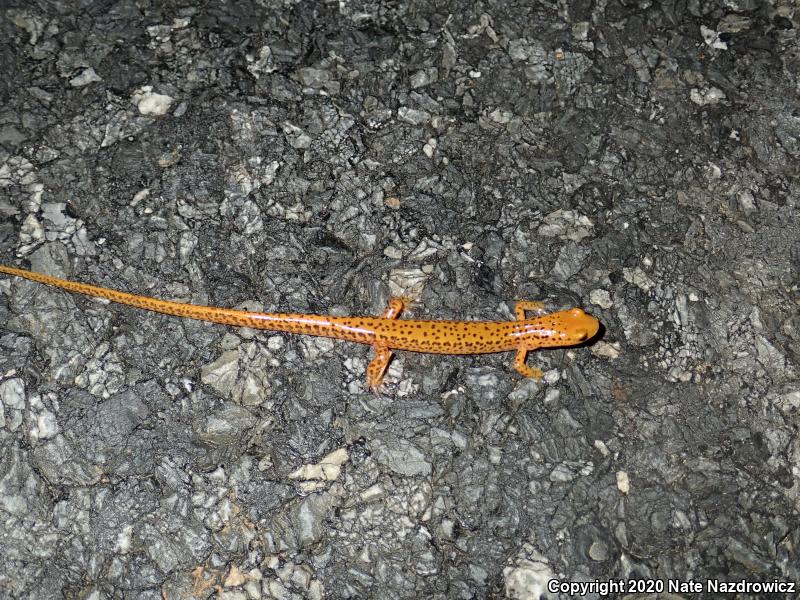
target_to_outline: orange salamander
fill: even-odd
[[[579,344],[595,336],[599,328],[598,320],[577,308],[526,318],[526,311],[543,312],[544,305],[538,302],[520,301],[515,304],[516,321],[465,321],[398,319],[407,304],[402,298],[392,298],[387,309],[380,317],[347,317],[286,313],[261,313],[166,301],[57,278],[21,269],[0,265],[0,272],[74,292],[169,315],[229,325],[339,339],[371,345],[377,354],[367,368],[367,383],[373,391],[380,386],[394,350],[442,354],[479,354],[516,351],[514,368],[525,377],[542,378],[542,371],[526,365],[527,353],[538,348],[571,346]]]

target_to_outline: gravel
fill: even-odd
[[[7,598],[483,598],[567,598],[570,590],[550,583],[700,582],[699,596],[710,595],[707,581],[800,582],[800,412],[800,271],[798,69],[800,14],[792,1],[536,3],[268,3],[73,3],[7,3],[0,13],[0,262],[143,295],[225,307],[336,314],[381,314],[390,295],[412,295],[415,317],[509,320],[515,299],[543,300],[551,309],[582,306],[604,324],[599,341],[579,349],[535,352],[528,359],[547,373],[542,382],[522,381],[508,355],[454,357],[401,353],[394,358],[381,395],[368,392],[363,374],[372,350],[352,344],[237,329],[146,313],[2,276],[0,282],[0,587]]]

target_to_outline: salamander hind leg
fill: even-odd
[[[543,373],[539,368],[527,366],[526,361],[528,350],[521,348],[516,352],[514,363],[514,368],[521,374],[526,377],[536,379],[540,379],[543,377]]]
[[[515,315],[517,320],[526,320],[526,311],[536,312],[538,314],[542,314],[546,312],[545,305],[544,303],[535,301],[518,301],[515,305]]]
[[[369,364],[367,370],[367,383],[370,390],[376,393],[381,386],[387,368],[393,354],[389,348],[383,347],[375,346],[376,356]]]
[[[399,317],[402,312],[408,308],[409,304],[408,300],[400,297],[392,297],[389,302],[388,306],[382,315],[382,318],[391,319],[395,319]]]

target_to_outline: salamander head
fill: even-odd
[[[557,312],[550,315],[556,322],[555,330],[559,339],[563,345],[573,345],[582,343],[594,337],[597,333],[599,329],[599,321],[579,308],[574,308]]]
[[[574,308],[552,313],[533,318],[526,322],[525,329],[525,337],[536,341],[536,347],[549,346],[568,346],[577,345],[587,341],[595,336],[599,329],[599,321],[579,308]]]

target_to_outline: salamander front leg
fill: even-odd
[[[526,361],[528,350],[524,348],[520,348],[515,355],[514,368],[521,374],[526,377],[536,379],[541,379],[543,376],[543,372],[538,368],[527,366]]]
[[[535,301],[518,301],[515,305],[515,315],[517,320],[526,320],[526,311],[536,312],[538,314],[542,314],[546,312],[544,303]]]
[[[367,381],[369,389],[373,392],[377,392],[383,381],[384,375],[392,356],[391,350],[386,347],[375,346],[376,356],[369,364],[367,370]]]

